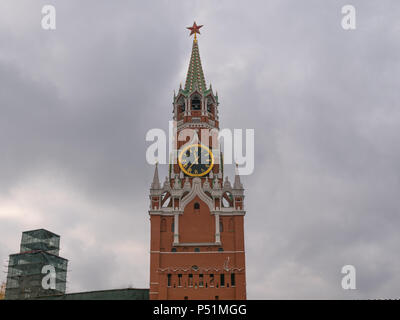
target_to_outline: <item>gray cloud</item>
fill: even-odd
[[[68,291],[136,286],[148,287],[149,244],[148,191],[153,169],[145,161],[145,134],[149,128],[168,128],[173,92],[185,78],[192,43],[184,28],[195,20],[204,25],[199,43],[206,79],[220,95],[222,128],[256,128],[256,174],[242,178],[246,188],[246,218],[247,282],[249,298],[362,298],[399,297],[399,213],[399,136],[400,114],[397,107],[399,99],[399,7],[396,1],[352,1],[357,10],[357,30],[345,32],[340,26],[342,1],[251,1],[205,1],[52,1],[57,9],[57,31],[47,32],[40,29],[40,10],[45,1],[8,1],[0,3],[0,145],[2,152],[0,162],[0,260],[5,261],[9,253],[17,251],[21,231],[43,226],[61,235],[62,255],[71,260]],[[341,266],[352,263],[357,269],[357,290],[350,292],[341,290]]]

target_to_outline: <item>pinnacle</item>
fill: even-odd
[[[160,189],[160,184],[158,172],[158,163],[157,161],[154,173],[153,181],[151,185],[151,189]]]
[[[236,164],[235,171],[234,190],[235,189],[243,189],[243,186],[241,182],[238,168],[238,164]]]

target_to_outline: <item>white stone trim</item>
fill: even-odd
[[[215,241],[216,243],[220,243],[221,242],[220,237],[220,221],[219,214],[215,214]]]
[[[183,211],[187,204],[191,201],[197,196],[195,195],[199,196],[200,199],[207,204],[211,212],[212,210],[213,212],[213,201],[205,193],[202,188],[201,183],[201,179],[197,177],[193,179],[192,184],[192,188],[190,192],[180,201],[180,210]]]
[[[217,127],[211,125],[207,122],[194,123],[190,122],[184,122],[184,123],[177,125],[177,129],[180,130],[187,128],[196,128],[213,129]]]
[[[222,212],[218,210],[215,210],[210,213],[214,215],[227,216],[244,216],[246,213],[246,211],[240,211],[242,210],[234,211]],[[231,207],[230,209],[232,209]]]
[[[182,212],[181,211],[169,212],[164,212],[160,210],[149,210],[149,214],[151,215],[155,215],[170,216],[174,216],[176,214],[182,214]]]
[[[179,242],[179,214],[175,214],[174,217],[174,244],[178,244]]]
[[[244,249],[243,251],[209,251],[191,252],[168,252],[154,251],[150,251],[151,254],[228,254],[241,253],[245,253]]]
[[[207,246],[218,246],[222,245],[219,243],[212,242],[208,243],[182,243],[174,244],[174,246],[190,246],[194,247]]]

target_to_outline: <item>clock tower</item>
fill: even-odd
[[[216,300],[220,299],[241,300],[246,299],[245,255],[244,236],[244,189],[237,171],[232,185],[228,177],[224,177],[223,158],[216,143],[219,127],[219,107],[218,96],[209,85],[207,89],[200,58],[197,36],[201,27],[195,23],[189,29],[194,36],[188,72],[184,88],[180,87],[173,100],[173,118],[176,123],[176,154],[171,155],[169,175],[161,185],[159,180],[158,165],[156,165],[152,184],[150,190],[150,214],[151,232],[150,255],[150,299],[168,300],[193,299]]]

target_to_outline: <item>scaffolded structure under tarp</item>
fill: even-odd
[[[22,233],[22,237],[20,249],[20,253],[12,254],[9,256],[9,260],[5,299],[30,299],[42,296],[46,296],[64,294],[66,289],[67,268],[68,260],[59,256],[60,240],[60,236],[44,229],[28,231]],[[48,285],[49,272],[55,271],[55,287]]]

